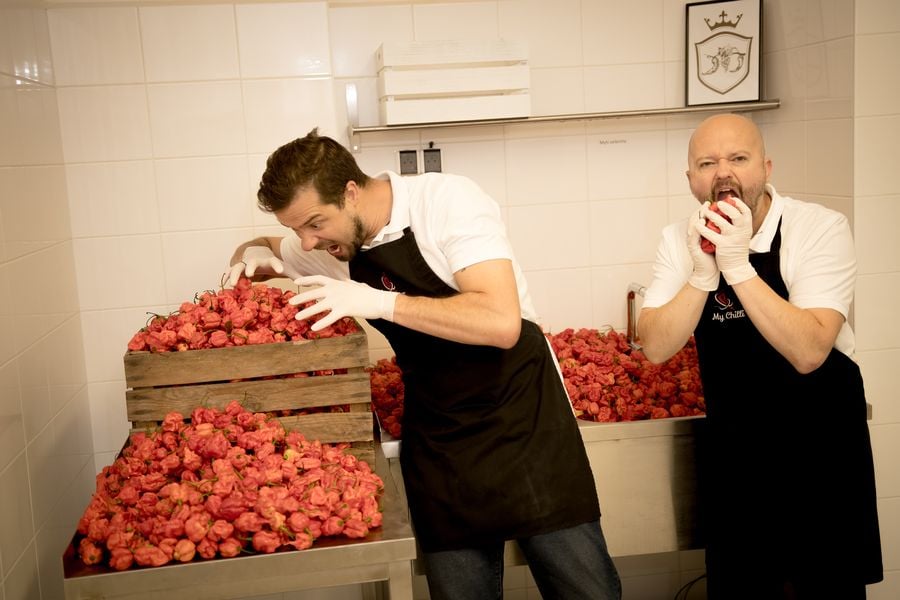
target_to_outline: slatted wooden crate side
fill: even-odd
[[[370,412],[340,412],[338,413],[319,413],[304,415],[295,415],[284,417],[276,417],[286,431],[296,431],[303,434],[305,438],[311,441],[317,440],[323,443],[335,444],[345,442],[372,442],[374,438],[373,418]],[[142,431],[151,432],[159,423],[146,421],[133,428],[131,432]]]
[[[276,418],[288,432],[295,431],[302,433],[307,440],[317,440],[325,444],[351,443],[347,451],[374,466],[374,423],[372,413],[361,410],[357,412],[331,413],[320,413]],[[131,433],[140,431],[151,432],[160,424],[155,421],[135,422]],[[351,410],[362,405],[351,405]]]
[[[223,410],[232,400],[237,400],[245,409],[255,412],[267,412],[349,404],[359,404],[369,407],[371,399],[370,376],[361,368],[355,368],[344,374],[232,382],[226,383],[185,385],[162,387],[139,388],[126,391],[126,407],[128,419],[133,422],[160,421],[171,411],[178,411],[188,418],[193,410],[199,406]]]
[[[348,413],[321,413],[280,417],[278,419],[287,431],[295,431],[301,433],[309,440],[317,440],[323,443],[358,442],[372,442],[374,438],[373,418],[371,413],[355,412]]]
[[[337,337],[233,347],[193,350],[182,352],[127,352],[124,357],[124,363],[127,387],[134,388],[218,382],[323,370],[340,369],[365,366],[368,362],[368,346],[365,332],[359,332]]]
[[[346,451],[374,466],[374,449],[375,427],[374,414],[371,410],[371,402],[350,404],[350,413],[319,413],[307,415],[295,415],[278,418],[286,430],[300,432],[308,439],[332,444],[348,442],[352,445]]]

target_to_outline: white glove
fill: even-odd
[[[733,198],[736,204],[732,206],[727,202],[718,202],[717,207],[728,219],[716,213],[706,206],[701,209],[705,217],[713,221],[720,228],[721,233],[710,232],[706,235],[716,246],[715,260],[727,283],[732,286],[748,280],[758,275],[749,261],[749,245],[753,232],[752,213],[749,207],[738,198]]]
[[[705,220],[701,211],[695,210],[689,220],[687,232],[687,244],[693,264],[693,271],[688,281],[690,285],[702,291],[715,291],[718,287],[720,276],[720,272],[713,255],[703,251],[701,247],[701,228],[706,229]]]
[[[393,321],[394,309],[398,293],[376,289],[362,283],[348,280],[338,280],[320,275],[297,278],[294,283],[301,286],[310,286],[314,285],[319,287],[297,294],[289,300],[290,304],[296,305],[315,300],[316,303],[298,312],[295,318],[299,320],[306,319],[314,315],[330,310],[329,314],[316,321],[310,328],[314,331],[319,331],[347,315],[367,319],[382,319]]]
[[[267,269],[277,274],[281,274],[285,271],[282,261],[275,256],[271,249],[267,246],[249,246],[244,251],[242,255],[241,261],[231,266],[228,272],[228,284],[233,288],[244,273],[248,278],[252,278],[258,268]]]

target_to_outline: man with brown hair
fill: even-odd
[[[283,146],[271,155],[258,192],[259,204],[295,233],[283,238],[261,238],[240,246],[231,259],[231,282],[246,276],[286,274],[302,286],[315,286],[291,299],[295,304],[316,303],[296,314],[301,319],[319,315],[313,331],[347,315],[366,319],[388,338],[402,372],[405,392],[401,465],[415,534],[423,551],[431,600],[501,598],[504,541],[518,540],[543,598],[619,599],[621,585],[603,539],[596,489],[579,430],[549,343],[538,325],[524,277],[514,257],[496,203],[468,178],[439,173],[405,177],[389,172],[370,177],[361,172],[347,149],[315,131]]]

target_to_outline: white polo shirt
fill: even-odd
[[[832,308],[847,317],[853,300],[857,269],[853,240],[848,221],[844,215],[821,205],[780,196],[770,184],[765,187],[773,200],[763,224],[751,240],[750,253],[769,252],[781,217],[781,232],[780,271],[789,293],[789,302],[801,308]],[[670,301],[687,282],[693,270],[693,265],[686,243],[688,219],[664,227],[655,262],[653,281],[648,287],[643,302],[643,307],[659,307]],[[852,358],[855,350],[855,338],[849,324],[845,320],[834,347]]]
[[[430,173],[414,176],[402,176],[387,170],[374,176],[378,179],[390,181],[392,189],[392,209],[390,221],[362,251],[400,238],[408,225],[414,234],[419,249],[428,265],[440,279],[452,288],[458,290],[453,274],[462,269],[483,261],[497,259],[511,259],[516,279],[523,318],[537,322],[537,316],[521,269],[514,256],[497,203],[470,179],[462,176],[440,173]],[[340,279],[349,279],[349,266],[326,252],[317,250],[309,252],[302,250],[300,238],[289,234],[282,240],[281,251],[288,277],[295,277],[307,274],[321,274]]]

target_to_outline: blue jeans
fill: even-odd
[[[517,540],[526,558],[533,577],[544,600],[620,600],[621,586],[618,574],[609,554],[599,522],[595,521],[570,528]],[[504,544],[499,543],[479,548],[423,553],[431,600],[484,600],[501,599],[503,595]]]

